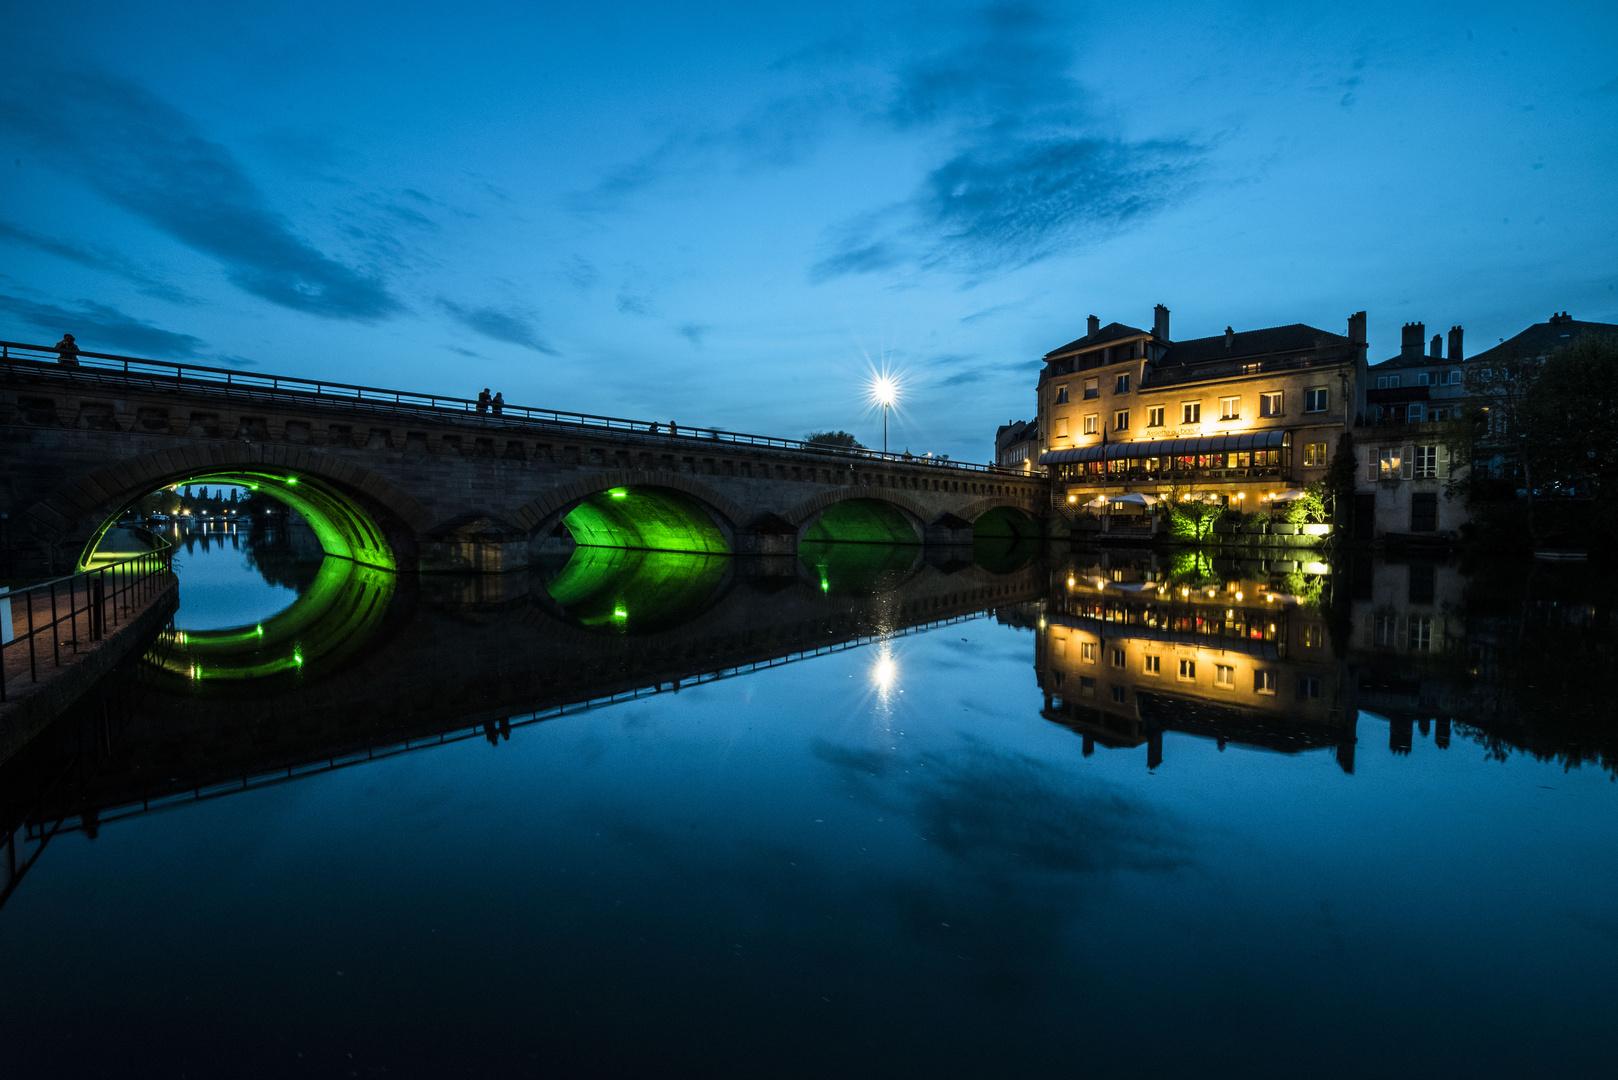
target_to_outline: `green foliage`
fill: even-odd
[[[865,449],[864,445],[858,441],[852,434],[842,430],[830,430],[810,433],[806,435],[804,441],[809,444],[847,449]]]
[[[1325,476],[1319,484],[1322,489],[1319,493],[1326,502],[1325,510],[1330,517],[1346,529],[1351,523],[1354,490],[1355,492],[1357,463],[1352,432],[1345,430],[1339,437],[1335,451]],[[1311,485],[1309,490],[1314,490],[1315,485]]]
[[[1329,515],[1327,501],[1329,492],[1326,480],[1319,480],[1311,483],[1305,488],[1303,497],[1284,504],[1280,520],[1293,525],[1302,525],[1308,523],[1325,523]]]

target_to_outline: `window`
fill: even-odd
[[[1408,566],[1407,597],[1410,604],[1433,605],[1436,594],[1436,567],[1431,564],[1415,563]]]
[[[1067,639],[1060,637],[1056,637],[1052,639],[1054,655],[1059,658],[1065,658],[1067,650]]]
[[[1081,696],[1090,697],[1094,697],[1095,682],[1094,678],[1086,676],[1080,676],[1080,688]]]
[[[1262,694],[1276,694],[1278,682],[1278,674],[1272,670],[1254,670],[1254,691]]]
[[[1087,400],[1099,397],[1099,378],[1090,378],[1085,380],[1084,391],[1084,398]]]
[[[1408,625],[1408,646],[1411,650],[1422,651],[1429,651],[1431,646],[1432,621],[1431,617],[1410,617]]]
[[[1148,655],[1144,657],[1144,670],[1146,674],[1155,675],[1160,675],[1160,657],[1155,655]]]
[[[1309,413],[1327,411],[1329,400],[1329,390],[1323,387],[1307,389],[1305,393],[1304,404],[1304,412]]]
[[[1313,676],[1300,676],[1298,680],[1298,688],[1297,695],[1300,700],[1312,700],[1319,699],[1321,695],[1321,689],[1320,678]]]
[[[1190,680],[1195,679],[1196,673],[1196,666],[1194,660],[1186,659],[1179,660],[1179,679]]]
[[[1305,626],[1303,632],[1303,642],[1306,647],[1319,648],[1324,642],[1324,627],[1317,623],[1312,623]]]
[[[1327,443],[1308,443],[1305,447],[1304,466],[1324,466],[1328,464],[1327,455]]]
[[[1215,664],[1215,685],[1221,687],[1234,688],[1235,682],[1235,668],[1229,665]]]
[[[1400,474],[1402,463],[1400,450],[1396,447],[1380,448],[1379,455],[1379,473],[1378,478],[1383,480],[1398,479]]]
[[[1083,419],[1083,433],[1087,435],[1092,435],[1098,433],[1098,414],[1088,414]]]
[[[1165,423],[1165,408],[1161,406],[1157,406],[1148,408],[1148,416],[1147,427],[1162,427]]]
[[[1452,370],[1450,373],[1450,381],[1452,385],[1460,385],[1463,381],[1463,376],[1461,370]]]
[[[1386,376],[1379,376],[1377,380],[1377,389],[1387,389],[1388,380]]]
[[[1407,418],[1409,422],[1416,423],[1421,423],[1424,419],[1425,406],[1421,403],[1410,403],[1408,407]]]
[[[1240,418],[1240,397],[1221,397],[1220,402],[1220,420],[1231,420]]]
[[[1430,493],[1417,493],[1412,495],[1411,503],[1410,530],[1414,532],[1436,532],[1438,527],[1437,492]]]
[[[1081,648],[1081,656],[1083,661],[1088,662],[1094,662],[1096,657],[1096,644],[1093,642],[1083,642]]]
[[[1437,446],[1415,446],[1413,475],[1417,478],[1437,478],[1437,460],[1438,450]]]
[[[1396,388],[1400,387],[1402,377],[1399,375],[1392,375],[1387,377],[1388,387],[1391,388]]]
[[[1428,418],[1433,421],[1449,421],[1454,417],[1455,413],[1451,406],[1432,405],[1428,407]]]
[[[1119,668],[1125,667],[1126,663],[1126,653],[1124,649],[1115,648],[1111,650],[1111,656],[1112,666]]]
[[[1111,689],[1113,701],[1117,703],[1126,703],[1126,686],[1114,684]]]
[[[1200,423],[1200,402],[1191,402],[1182,404],[1182,423],[1187,424],[1193,424]]]
[[[1114,430],[1127,430],[1129,427],[1129,411],[1116,411]]]
[[[1055,404],[1065,404],[1069,403],[1069,398],[1068,387],[1064,385],[1057,388]]]
[[[1430,378],[1429,374],[1425,372],[1417,373],[1417,380],[1416,385],[1421,386],[1427,386],[1430,382]]]
[[[1373,621],[1373,644],[1380,646],[1386,646],[1394,644],[1396,632],[1396,617],[1392,615],[1375,615]]]
[[[1115,381],[1115,394],[1125,394],[1130,392],[1130,375],[1127,373],[1117,374]]]
[[[1056,421],[1056,438],[1067,438],[1069,435],[1067,418],[1058,418]]]
[[[1283,415],[1283,394],[1279,392],[1268,392],[1260,394],[1259,403],[1260,407],[1259,412],[1260,417],[1278,417]]]

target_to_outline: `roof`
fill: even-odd
[[[1112,322],[1101,328],[1094,334],[1079,338],[1045,354],[1047,359],[1086,348],[1098,347],[1112,341],[1139,336],[1146,335],[1147,331],[1116,322]]]
[[[1306,351],[1326,346],[1347,344],[1348,338],[1303,324],[1291,324],[1283,326],[1236,332],[1232,336],[1231,348],[1226,349],[1226,335],[1190,339],[1173,343],[1164,356],[1155,362],[1155,367],[1195,364],[1246,357]]]
[[[1279,429],[1265,431],[1226,435],[1099,444],[1046,452],[1040,458],[1041,465],[1138,458],[1172,456],[1266,449],[1279,449],[1287,445],[1288,432]]]
[[[1512,338],[1504,342],[1467,359],[1468,363],[1483,361],[1501,361],[1526,357],[1546,356],[1559,347],[1568,345],[1583,334],[1610,335],[1618,334],[1618,325],[1605,323],[1572,320],[1564,316],[1553,316],[1551,321],[1534,324]]]
[[[1448,367],[1460,362],[1448,358],[1425,355],[1406,357],[1401,354],[1368,366],[1374,371],[1397,370],[1424,367]]]

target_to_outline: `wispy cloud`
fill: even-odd
[[[687,322],[677,328],[677,332],[688,340],[694,347],[700,347],[703,343],[705,336],[711,328],[710,326],[693,322]]]
[[[146,273],[127,259],[106,249],[81,247],[59,239],[43,235],[0,219],[0,242],[31,248],[94,270],[110,273],[134,283],[147,295],[181,304],[193,304],[198,302],[180,290]]]
[[[194,336],[165,330],[127,315],[113,307],[85,299],[76,310],[12,295],[0,294],[0,309],[25,324],[46,331],[50,335],[73,333],[80,347],[89,352],[126,350],[143,355],[173,358],[197,358],[204,343]]]
[[[493,340],[517,345],[550,355],[557,355],[556,350],[540,337],[535,326],[534,317],[529,313],[516,310],[504,310],[489,306],[467,307],[446,299],[440,299],[439,303],[457,322],[477,333]]]
[[[206,138],[190,118],[135,83],[86,68],[67,72],[11,72],[0,85],[0,125],[29,144],[54,167],[73,175],[112,202],[187,245],[220,261],[233,284],[281,306],[330,318],[371,321],[399,312],[401,306],[379,279],[331,259],[297,236],[285,218],[274,210],[229,149]]]

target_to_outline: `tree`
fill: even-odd
[[[1321,482],[1324,489],[1322,493],[1330,502],[1329,509],[1331,517],[1339,529],[1351,529],[1357,471],[1357,464],[1352,433],[1345,429],[1338,438],[1336,449],[1325,476]]]
[[[1531,435],[1527,456],[1542,487],[1600,497],[1618,495],[1614,485],[1618,483],[1618,336],[1584,335],[1569,345],[1555,350],[1540,368],[1521,410],[1521,420]]]
[[[1470,459],[1475,465],[1468,472],[1468,479],[1472,485],[1497,470],[1476,468],[1476,462],[1488,455],[1513,477],[1520,473],[1527,500],[1525,522],[1530,538],[1534,536],[1534,474],[1532,458],[1535,450],[1529,437],[1533,432],[1529,422],[1530,400],[1541,373],[1542,358],[1523,357],[1491,361],[1488,367],[1475,366],[1467,372],[1466,386],[1473,403],[1469,409]]]
[[[808,444],[848,449],[867,449],[852,434],[841,430],[812,432],[806,436],[804,441]]]

